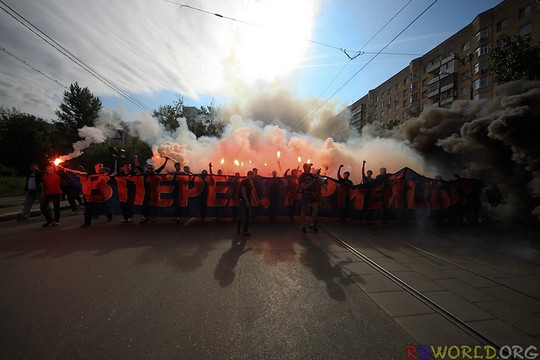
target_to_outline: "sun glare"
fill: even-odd
[[[246,81],[251,82],[258,79],[271,80],[278,76],[289,73],[301,60],[308,48],[313,22],[315,2],[311,0],[266,0],[251,4],[247,7],[239,11],[238,17],[245,21],[258,26],[242,25],[238,27],[238,33],[235,51],[237,57],[242,78]]]

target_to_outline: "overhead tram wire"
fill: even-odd
[[[312,103],[306,111],[302,115],[299,120],[300,125],[304,123],[308,119],[304,119],[308,112],[311,107],[315,105],[320,100],[323,95],[339,76],[352,61],[361,54],[365,54],[368,52],[363,52],[363,49],[380,33],[409,5],[413,1],[410,0],[395,14],[374,34],[361,48],[359,53],[353,57],[349,56],[349,54],[343,48],[342,50],[346,55],[349,59],[349,60],[334,77],[317,98]],[[297,129],[296,125],[293,129]]]
[[[44,32],[38,28],[2,0],[0,0],[0,3],[6,7],[0,6],[0,8],[6,12],[10,16],[49,45],[59,52],[64,56],[110,88],[122,97],[141,109],[152,114],[153,110],[123,90],[111,80],[98,72],[61,45]]]
[[[44,73],[40,70],[29,64],[25,61],[21,59],[17,56],[13,54],[3,47],[1,50],[3,51],[20,62],[34,71],[45,77],[60,86],[66,89],[69,89],[69,87],[65,85],[64,85],[57,80],[51,77]],[[106,110],[112,114],[116,112],[104,106],[102,108]]]
[[[310,114],[310,116],[293,128],[292,131],[296,131],[305,121],[313,116],[317,112],[333,97],[347,85],[351,81],[362,71],[377,57],[389,46],[402,34],[411,26],[425,13],[434,5],[439,1],[435,0],[414,19],[402,30],[393,38],[363,66],[354,74],[340,87],[325,101],[315,110]]]
[[[40,70],[32,66],[25,61],[13,54],[3,47],[2,48],[1,50],[9,55],[26,66],[55,83],[66,89],[68,89],[69,88],[65,85],[64,85],[57,80],[51,77],[44,73]]]
[[[168,0],[162,0],[165,2],[173,4],[178,6],[182,8],[186,8],[191,10],[200,12],[209,15],[218,17],[218,18],[235,22],[261,29],[265,29],[265,27],[260,25],[249,22],[206,10],[189,5],[180,3],[174,1]],[[311,43],[330,48],[337,50],[344,53],[349,59],[354,58],[365,53],[365,52],[357,50],[348,49],[341,47],[317,41],[310,39],[301,39]],[[388,53],[388,55],[410,55],[412,54],[392,53]],[[413,0],[409,0],[410,3]],[[356,55],[349,55],[354,54]]]

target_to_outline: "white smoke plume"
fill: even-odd
[[[119,118],[101,109],[94,124],[94,127],[84,126],[78,130],[79,137],[83,138],[72,145],[74,150],[70,153],[59,157],[58,159],[62,162],[75,158],[83,154],[83,150],[92,144],[97,143],[103,143],[108,138],[112,136],[118,127],[119,122]]]

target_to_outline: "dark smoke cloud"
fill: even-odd
[[[419,117],[406,122],[399,129],[385,132],[384,136],[400,138],[424,155],[429,163],[435,163],[439,169],[444,169],[448,174],[457,173],[466,176],[482,179],[493,193],[499,191],[503,201],[494,211],[495,215],[511,219],[527,219],[532,214],[540,219],[540,205],[538,201],[540,197],[540,81],[519,81],[503,85],[498,90],[501,95],[490,101],[456,101],[449,109],[435,108],[425,110]]]

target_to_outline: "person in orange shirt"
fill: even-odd
[[[41,187],[42,188],[41,193],[42,195],[40,205],[40,209],[46,220],[42,227],[54,226],[58,225],[60,218],[60,201],[62,192],[61,187],[62,179],[56,172],[54,166],[48,164],[45,169],[45,174],[43,175]],[[54,213],[54,219],[52,218],[49,204],[52,200]]]

